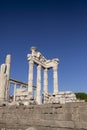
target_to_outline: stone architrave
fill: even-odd
[[[37,68],[37,85],[36,98],[36,102],[39,104],[41,104],[41,65],[38,65]]]
[[[7,68],[6,64],[2,64],[0,68],[0,101],[3,101],[1,102],[5,101],[6,90],[7,84],[7,79],[6,68]]]
[[[34,64],[33,60],[30,60],[29,63],[29,72],[28,76],[29,74],[28,79],[28,92],[31,96],[32,95],[33,89],[33,64]]]

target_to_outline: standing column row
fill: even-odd
[[[37,87],[36,96],[36,100],[38,104],[41,104],[41,65],[37,65]],[[29,95],[32,95],[33,93],[33,68],[34,64],[33,60],[30,60],[29,63],[29,71],[28,86],[28,91]],[[58,73],[57,72],[58,68],[58,64],[56,63],[53,67],[53,80],[54,86],[53,84],[54,88],[54,94],[57,94],[58,92]],[[48,70],[46,67],[44,70],[44,93],[48,93]]]

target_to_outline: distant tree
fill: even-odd
[[[77,93],[75,93],[77,99],[84,100],[87,102],[87,93],[79,92]]]

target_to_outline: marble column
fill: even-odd
[[[54,94],[57,94],[58,92],[58,72],[57,74],[58,65],[57,65],[53,67],[53,76],[54,88]]]
[[[6,91],[7,81],[6,68],[6,64],[2,64],[0,68],[0,102],[3,101],[1,102],[5,101],[5,95]]]
[[[41,104],[41,65],[38,65],[37,68],[37,84],[36,97],[36,102],[39,104]]]
[[[33,64],[34,64],[33,60],[30,60],[29,63],[29,68],[28,81],[28,92],[31,96],[32,95],[33,89]]]
[[[10,69],[11,59],[11,55],[9,53],[6,57],[6,62],[5,60],[6,66],[6,70],[7,80],[7,84],[6,88],[5,97],[8,102],[9,99],[9,93],[10,85],[9,81],[10,77]]]
[[[7,67],[6,72],[8,79],[10,78],[10,67],[11,59],[11,55],[8,54],[6,57],[6,62],[5,62]]]
[[[16,94],[15,96],[16,90],[16,84],[14,84],[14,97],[13,101],[15,102],[16,99],[15,98]]]
[[[48,93],[48,69],[44,69],[44,93]]]

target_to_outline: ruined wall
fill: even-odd
[[[26,106],[11,106],[5,107],[7,106],[1,107],[0,108],[0,130],[87,130],[87,103],[67,103],[69,104],[61,105],[57,104],[39,105],[33,105],[25,107]]]

